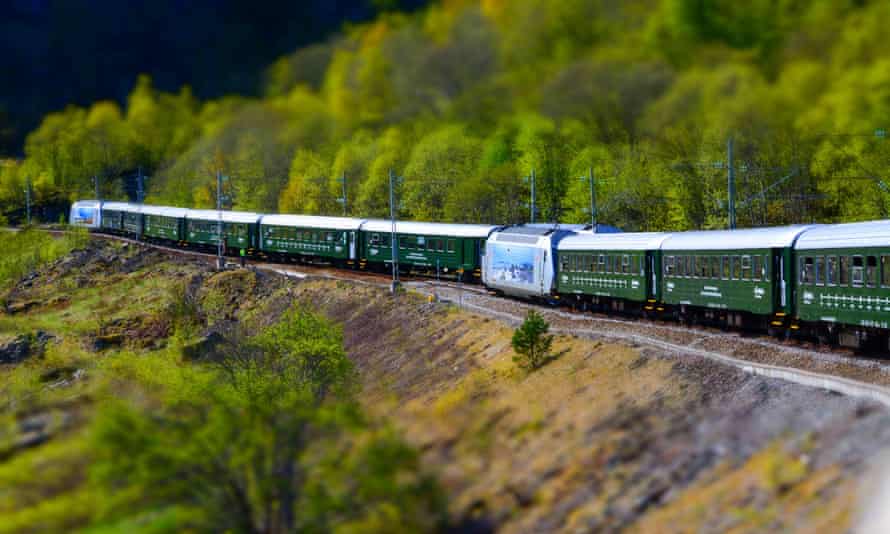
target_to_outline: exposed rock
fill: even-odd
[[[101,334],[96,337],[93,343],[93,349],[97,351],[105,350],[110,348],[119,346],[123,344],[125,337],[123,333],[111,333],[107,334]]]
[[[43,331],[37,331],[33,333],[20,335],[11,341],[0,347],[0,364],[15,364],[34,356],[42,356],[44,352],[46,344],[55,337]]]
[[[227,342],[223,335],[218,332],[210,332],[209,334],[195,342],[187,346],[183,347],[182,352],[185,359],[192,360],[202,360],[213,359],[214,357]]]
[[[23,313],[39,305],[41,303],[31,300],[26,301],[12,302],[7,303],[6,308],[6,312],[11,315],[19,313]]]

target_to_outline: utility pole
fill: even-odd
[[[590,204],[591,225],[592,225],[594,231],[596,231],[598,222],[597,219],[596,196],[595,189],[595,179],[592,167],[590,167],[589,170]]]
[[[398,255],[397,240],[396,221],[395,198],[394,188],[395,184],[395,177],[393,172],[390,168],[389,174],[391,227],[392,273],[391,293],[396,294],[399,285],[398,270]]]
[[[26,177],[26,182],[25,192],[26,198],[26,215],[27,225],[30,226],[31,224],[31,184],[30,177]]]
[[[222,215],[221,209],[222,205],[222,175],[220,170],[217,170],[217,235],[218,239],[217,256],[217,267],[220,271],[224,268],[223,249],[223,238]]]
[[[137,203],[144,203],[144,184],[143,180],[144,180],[141,170],[141,165],[138,169],[137,178]]]
[[[736,229],[736,213],[735,198],[736,194],[735,171],[733,157],[733,139],[730,135],[727,144],[728,185],[728,207],[729,229]]]
[[[341,175],[340,179],[342,186],[342,193],[343,215],[346,216],[348,212],[347,207],[347,188],[345,170]]]
[[[530,222],[535,224],[536,218],[536,176],[535,170],[533,167],[531,174],[531,179],[530,177],[531,185],[531,207]]]

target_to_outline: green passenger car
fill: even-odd
[[[100,226],[103,231],[114,233],[119,233],[124,232],[138,234],[141,230],[141,218],[138,205],[121,202],[103,202],[101,208],[101,222]],[[127,214],[135,214],[138,220],[131,220],[128,227],[135,231],[126,230],[124,221]]]
[[[869,222],[819,226],[805,233],[795,246],[798,288],[796,297],[798,318],[802,321],[844,325],[850,339],[840,340],[843,344],[857,346],[874,329],[890,329],[890,221],[874,221]]]
[[[219,243],[219,229],[221,225],[224,239],[224,245],[227,249],[251,251],[258,249],[260,214],[246,212],[205,210],[188,210],[185,219],[185,241],[192,245],[217,247]]]
[[[661,260],[660,245],[670,235],[663,233],[603,233],[579,232],[559,240],[557,247],[557,264],[556,289],[562,299],[600,304],[602,299],[627,301],[644,304],[645,308],[651,312],[660,297],[660,287],[657,281]],[[623,302],[612,307],[623,310]]]
[[[491,232],[499,227],[488,225],[423,223],[418,222],[397,222],[396,227],[398,262],[401,269],[458,276],[463,279],[481,276],[481,256],[484,252],[485,242]],[[392,264],[392,222],[383,220],[371,220],[362,224],[360,240],[361,261],[365,264],[375,265],[381,267]]]
[[[260,250],[269,254],[301,257],[307,259],[320,259],[337,263],[352,264],[356,261],[358,254],[358,233],[363,220],[354,218],[293,215],[267,215],[262,217],[259,226]]]
[[[145,238],[180,242],[184,240],[184,236],[185,216],[188,210],[182,208],[178,208],[146,205],[142,207],[141,211],[144,225],[143,234]]]
[[[780,326],[792,312],[793,269],[792,264],[792,247],[797,239],[809,226],[789,226],[788,227],[719,231],[687,232],[672,234],[662,244],[662,294],[663,302],[677,307],[682,315],[694,308],[729,311],[728,322],[741,327],[743,313],[760,316],[773,316],[773,325]]]

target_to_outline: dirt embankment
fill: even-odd
[[[511,330],[501,323],[408,295],[393,300],[384,290],[329,281],[310,281],[296,285],[294,295],[343,324],[348,347],[364,376],[366,404],[393,419],[422,450],[429,465],[438,470],[451,495],[453,513],[468,525],[508,532],[601,532],[605,531],[676,532],[844,531],[857,519],[861,477],[890,435],[890,415],[877,405],[769,379],[761,379],[701,358],[662,354],[652,349],[560,336],[554,345],[561,358],[529,376],[514,367],[510,345]]]

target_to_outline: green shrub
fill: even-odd
[[[549,325],[539,313],[530,309],[524,322],[515,332],[512,339],[512,346],[516,354],[514,361],[522,368],[528,371],[532,371],[540,368],[552,359],[551,351],[554,335],[548,335]]]

